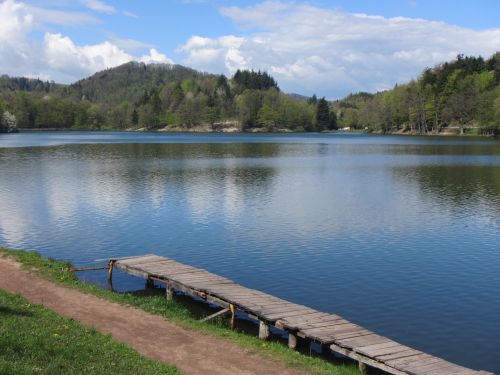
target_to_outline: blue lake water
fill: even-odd
[[[470,367],[500,372],[500,141],[482,138],[380,136],[353,134],[192,134],[57,132],[0,134],[0,246],[37,250],[45,256],[71,260],[75,265],[88,266],[97,258],[155,253],[223,275],[243,285],[327,312],[335,313],[403,343]],[[143,281],[121,274],[114,282],[121,289],[142,288]],[[104,282],[106,276],[97,272],[85,274],[94,281]]]

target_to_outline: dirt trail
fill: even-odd
[[[15,293],[20,293],[32,303],[42,304],[62,315],[75,319],[88,326],[93,326],[99,331],[106,334],[110,333],[115,340],[122,342],[133,348],[143,355],[166,363],[173,364],[185,375],[227,374],[231,375],[260,374],[302,374],[299,371],[285,367],[282,363],[263,358],[228,341],[208,335],[198,331],[184,329],[160,317],[129,306],[125,306],[55,284],[21,268],[21,265],[12,259],[0,256],[0,288]]]

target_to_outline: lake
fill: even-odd
[[[92,266],[97,258],[155,253],[225,276],[239,283],[323,311],[335,313],[400,342],[469,367],[500,372],[500,141],[482,138],[424,137],[347,134],[178,134],[104,132],[43,132],[0,135],[0,246],[36,250],[45,256],[71,260],[76,266]],[[122,290],[142,288],[145,281],[117,273],[114,284]],[[85,273],[92,281],[105,282],[103,272]]]

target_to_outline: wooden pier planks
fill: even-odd
[[[259,319],[264,326],[271,324],[289,333],[295,343],[296,336],[328,346],[334,351],[360,362],[396,375],[408,374],[415,375],[454,375],[493,374],[488,372],[472,370],[405,346],[348,321],[337,315],[317,311],[308,307],[290,302],[268,294],[242,286],[227,278],[163,257],[152,254],[127,258],[110,259],[110,264],[130,274],[152,280],[162,281],[172,287],[219,304],[224,307],[233,306]]]

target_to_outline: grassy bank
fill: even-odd
[[[40,305],[32,305],[23,297],[0,290],[0,374],[135,374],[165,374],[169,375],[180,374],[174,367],[158,363],[141,356],[132,349],[111,339],[110,335],[104,335],[92,329],[87,328],[72,319],[65,318]]]
[[[291,367],[302,369],[312,374],[322,375],[326,374],[337,375],[344,375],[359,374],[357,367],[353,364],[333,363],[320,358],[310,356],[290,350],[282,343],[270,341],[263,342],[256,337],[235,330],[231,330],[220,324],[201,323],[192,317],[188,309],[175,301],[167,301],[163,296],[139,296],[129,293],[118,293],[109,291],[97,286],[79,281],[70,270],[71,264],[51,259],[46,259],[34,252],[27,252],[0,248],[0,253],[11,255],[25,267],[52,281],[119,303],[132,305],[151,313],[161,315],[185,328],[198,330],[221,337],[226,338],[242,346],[267,357],[279,359]]]

